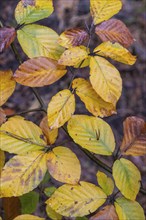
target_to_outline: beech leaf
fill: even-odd
[[[119,220],[114,206],[112,205],[108,205],[104,207],[98,212],[93,216],[90,218],[88,219],[91,220]]]
[[[70,135],[73,138],[74,142],[78,144],[84,148],[94,153],[104,155],[111,155],[115,148],[115,141],[113,133],[110,127],[106,122],[99,118],[91,116],[83,115],[75,115],[69,120],[67,128]]]
[[[95,33],[99,36],[102,41],[111,41],[113,43],[117,42],[121,44],[123,46],[127,48],[132,44],[133,44],[134,40],[130,32],[126,26],[122,21],[115,19],[110,19],[110,20],[103,22],[99,25],[97,25],[95,29]]]
[[[5,154],[1,149],[0,152],[0,175],[1,177],[1,172],[5,162]]]
[[[6,120],[6,115],[3,109],[1,107],[0,109],[0,127]]]
[[[1,29],[0,27],[0,53],[2,52],[10,46],[10,45],[14,40],[16,36],[16,33],[15,28],[11,27],[10,28],[6,27],[2,27]]]
[[[120,148],[123,155],[127,155],[138,156],[145,155],[146,153],[146,122],[142,119],[141,118],[132,116],[133,117],[128,117],[124,122],[124,136],[122,144]]]
[[[65,66],[58,65],[57,61],[51,59],[46,57],[36,57],[38,58],[33,58],[26,61],[22,64],[19,67],[16,71],[14,75],[14,77],[15,81],[23,85],[25,85],[31,87],[41,87],[47,85],[51,85],[65,75],[67,71],[65,67]]]
[[[54,193],[46,202],[50,207],[58,213],[64,216],[71,217],[82,216],[87,215],[93,212],[102,205],[105,201],[107,197],[101,189],[95,185],[87,182],[82,182],[79,183],[81,184],[75,185],[70,185],[66,184],[58,188]]]
[[[24,214],[22,215],[17,216],[15,219],[12,220],[46,220],[44,218],[40,218],[40,217],[34,215]]]
[[[50,217],[51,220],[61,220],[62,218],[62,216],[56,212],[48,205],[46,206],[46,210],[48,217]]]

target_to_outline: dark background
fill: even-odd
[[[134,66],[123,65],[117,62],[113,62],[120,72],[123,80],[123,88],[122,95],[117,106],[117,115],[115,115],[105,119],[112,127],[117,141],[117,146],[119,146],[122,140],[123,134],[123,120],[128,116],[138,116],[146,120],[146,42],[146,0],[123,0],[123,9],[115,17],[123,21],[129,28],[135,40],[135,44],[131,46],[130,51],[137,56],[137,60]],[[91,25],[91,19],[89,15],[89,0],[54,0],[55,12],[50,17],[37,23],[48,26],[55,30],[59,34],[68,28],[75,27],[85,27],[85,20],[88,25]],[[9,114],[15,113],[29,109],[39,107],[38,103],[30,88],[19,85],[17,85],[16,90],[4,106],[5,111]],[[98,169],[97,165],[92,162],[74,145],[67,143],[64,145],[71,147],[76,153],[81,161],[82,167],[82,180],[95,183],[96,179],[95,175]],[[15,26],[16,24],[14,17],[14,10],[19,0],[0,0],[0,19],[4,26]],[[68,74],[62,78],[62,79],[50,86],[43,87],[38,89],[39,94],[42,96],[46,105],[48,104],[52,96],[61,90],[68,87],[70,80],[70,75]],[[11,68],[14,72],[19,65],[10,47],[4,53],[0,54],[0,69],[2,70]],[[133,161],[141,170],[143,181],[143,185],[146,190],[146,157],[130,157]],[[24,115],[27,119],[31,120],[37,124],[39,124],[44,114],[36,112],[36,113]],[[84,105],[79,102],[76,109],[76,113],[87,113],[84,107]],[[137,199],[146,210],[146,200],[140,192]],[[36,213],[42,216],[45,215],[43,203],[40,203]],[[100,42],[97,36],[93,36],[92,39],[91,47],[96,47]],[[23,60],[27,60],[16,39],[15,44]],[[87,77],[89,73],[89,69],[87,68],[80,71],[80,75]],[[66,139],[66,136],[60,131],[59,141]],[[110,164],[106,157],[101,157],[102,160]],[[53,179],[51,181],[57,185],[55,186],[61,185]],[[44,200],[47,199],[43,197]]]

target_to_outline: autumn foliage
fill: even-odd
[[[21,63],[13,74],[12,70],[0,71],[0,107],[5,103],[15,90],[16,83],[26,86],[32,87],[41,87],[55,83],[71,70],[73,75],[70,85],[54,95],[46,108],[40,101],[40,109],[46,113],[39,126],[19,115],[17,115],[7,118],[2,108],[0,110],[0,169],[1,174],[0,183],[0,197],[19,197],[22,206],[21,215],[15,216],[14,220],[43,220],[43,218],[32,215],[38,202],[39,195],[33,190],[42,184],[43,181],[49,181],[49,174],[56,180],[64,184],[57,188],[45,188],[43,192],[48,198],[46,201],[46,213],[50,219],[61,219],[64,217],[79,217],[88,216],[80,219],[101,220],[101,219],[114,220],[144,220],[145,218],[143,209],[136,200],[137,195],[141,189],[145,194],[145,190],[141,188],[141,175],[139,170],[127,156],[141,156],[146,154],[146,123],[143,119],[136,117],[128,117],[124,122],[124,136],[121,146],[117,152],[115,138],[112,130],[110,126],[103,118],[116,114],[116,106],[122,91],[122,79],[119,72],[115,66],[109,62],[109,58],[127,65],[133,65],[136,61],[136,57],[129,52],[128,48],[133,42],[133,38],[130,32],[126,26],[122,21],[111,18],[121,10],[123,3],[119,0],[90,0],[90,13],[93,20],[91,27],[81,28],[73,28],[65,31],[59,35],[51,28],[33,23],[50,16],[54,9],[52,0],[45,1],[41,0],[21,0],[18,4],[14,12],[17,23],[17,27],[0,27],[0,52],[4,52],[13,42],[17,38],[21,46],[23,51],[29,58]],[[96,159],[96,155],[100,155],[109,156],[116,155],[111,168],[106,166],[106,171],[109,170],[109,175],[103,171],[99,171],[95,174],[97,178],[97,184],[80,181],[81,173],[81,167],[80,160],[72,150],[64,146],[55,146],[54,144],[58,138],[59,128],[63,129],[74,143],[92,158]],[[75,114],[76,106],[76,94],[84,104],[89,113],[88,115],[79,114]],[[91,51],[90,47],[91,33],[93,31],[103,42]],[[89,75],[88,79],[83,77],[76,77],[73,70],[89,67]],[[5,152],[15,155],[5,163]],[[35,206],[27,208],[27,204],[32,198]]]

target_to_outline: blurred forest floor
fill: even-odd
[[[130,49],[131,52],[137,56],[137,61],[134,66],[130,66],[114,62],[114,64],[120,72],[123,80],[123,88],[122,95],[117,106],[117,114],[105,119],[112,127],[117,141],[117,146],[119,146],[122,140],[123,134],[123,120],[128,116],[139,116],[146,120],[146,0],[123,0],[123,9],[115,17],[123,21],[129,28],[135,40],[135,42]],[[59,34],[68,28],[75,27],[85,27],[85,21],[89,26],[91,23],[91,19],[89,15],[89,0],[54,0],[55,12],[50,17],[37,23],[50,27],[59,33]],[[4,106],[5,111],[9,114],[20,112],[29,109],[39,107],[38,103],[33,94],[30,88],[19,85],[17,85],[17,88],[11,97]],[[98,169],[97,165],[90,161],[80,150],[68,143],[65,145],[72,148],[80,158],[82,167],[82,180],[92,182],[96,182],[96,177],[95,175]],[[0,19],[5,26],[15,26],[14,10],[19,0],[0,0]],[[48,104],[52,96],[62,89],[67,88],[70,82],[69,78],[65,76],[62,79],[50,86],[46,86],[37,90],[42,97],[46,105]],[[0,54],[0,69],[2,70],[11,68],[14,72],[19,65],[11,49],[11,47],[2,54]],[[143,179],[144,187],[146,190],[146,157],[131,157],[131,158],[141,171]],[[25,115],[25,117],[39,125],[40,121],[44,114],[37,112]],[[146,199],[140,192],[137,199],[146,210]],[[78,103],[76,111],[78,113],[87,113],[83,104]],[[100,42],[97,36],[93,36],[91,47],[96,47]],[[23,53],[17,41],[15,43],[23,60],[28,59]],[[80,74],[84,76],[88,76],[89,72],[88,68],[80,70]],[[60,133],[60,139],[64,140],[66,138],[64,134]],[[57,186],[60,185],[56,180],[52,180]],[[106,157],[101,157],[102,160],[108,162]],[[43,213],[43,209],[41,208]]]

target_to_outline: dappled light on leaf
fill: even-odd
[[[74,94],[71,93],[70,90],[69,90],[66,89],[59,92],[54,96],[52,98],[48,105],[47,116],[48,114],[48,122],[50,129],[53,129],[58,128],[65,124],[65,122],[67,122],[73,114],[75,110],[75,101]]]
[[[2,106],[8,99],[12,94],[14,92],[16,83],[12,77],[12,71],[10,70],[6,70],[8,71],[0,71],[0,106]]]
[[[87,215],[93,212],[99,207],[106,201],[106,195],[100,188],[93,184],[86,182],[81,181],[78,185],[70,185],[66,184],[58,188],[55,192],[51,197],[51,198],[46,201],[47,205],[48,205],[54,210],[58,213],[64,216],[68,216],[72,217],[81,216]]]
[[[115,148],[115,141],[114,136],[110,127],[106,122],[99,118],[93,117],[94,116],[80,115],[75,115],[69,120],[67,128],[70,135],[73,138],[74,142],[80,145],[84,148],[94,153],[104,155],[111,155]]]
[[[47,154],[47,162],[48,170],[52,177],[61,182],[71,184],[75,184],[79,182],[81,173],[81,168],[80,163],[76,155],[68,148],[60,146],[56,147],[52,150],[52,151]]]
[[[20,84],[32,87],[41,87],[46,85],[50,85],[57,81],[66,74],[67,71],[65,67],[60,65],[58,65],[57,61],[51,59],[46,57],[39,57],[37,58],[29,59],[19,66],[14,75],[14,79]]]
[[[113,175],[115,182],[115,183],[117,187],[126,198],[131,200],[135,200],[140,188],[141,175],[137,167],[130,161],[126,159],[122,158],[120,160],[116,160],[113,166]]]
[[[133,117],[128,117],[124,122],[124,136],[122,144],[120,148],[123,155],[129,155],[138,156],[145,155],[146,153],[146,122],[142,119],[141,118],[132,116]]]

